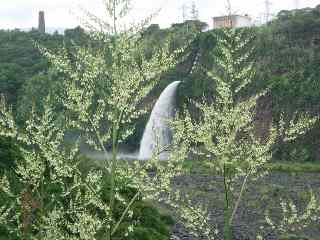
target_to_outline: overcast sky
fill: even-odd
[[[76,17],[77,15],[81,16],[78,6],[85,8],[99,16],[103,16],[103,7],[102,0],[1,0],[0,17],[0,29],[25,28],[37,27],[38,15],[39,10],[45,11],[46,26],[51,27],[71,28],[80,24]],[[162,27],[168,27],[172,23],[182,22],[182,4],[190,4],[193,0],[136,0],[134,2],[135,9],[131,14],[133,19],[141,19],[149,13],[154,11],[159,8],[163,9],[153,21],[153,23],[158,23]],[[194,0],[199,12],[199,18],[211,25],[211,17],[221,15],[225,13],[225,0]],[[253,19],[258,20],[265,13],[265,0],[230,0],[232,5],[233,10],[240,14],[249,14]],[[274,14],[283,9],[293,9],[297,4],[299,8],[308,7],[314,7],[318,4],[320,4],[319,0],[268,0],[272,3],[269,10]]]

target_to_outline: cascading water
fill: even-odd
[[[151,158],[153,153],[156,147],[161,150],[162,150],[171,142],[172,134],[170,129],[168,125],[168,120],[174,116],[175,112],[175,97],[177,88],[181,81],[175,81],[168,85],[161,94],[154,107],[152,111],[148,122],[145,128],[143,136],[140,144],[139,159],[147,159]],[[165,151],[161,151],[159,158],[162,159],[166,159],[168,153]]]

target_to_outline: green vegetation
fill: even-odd
[[[8,108],[4,99],[0,100],[0,161],[1,167],[0,192],[0,233],[8,239],[130,239],[161,240],[168,239],[169,227],[174,222],[169,216],[160,213],[150,202],[157,201],[170,205],[193,235],[214,239],[218,229],[209,224],[210,215],[202,202],[192,203],[187,197],[172,187],[172,179],[186,169],[218,175],[222,180],[223,237],[227,240],[232,239],[232,230],[249,181],[260,179],[263,170],[296,172],[320,170],[315,149],[318,145],[318,118],[309,117],[319,115],[318,103],[320,99],[317,82],[319,75],[319,45],[317,36],[320,8],[280,13],[277,19],[266,26],[236,30],[232,29],[202,32],[205,25],[198,21],[188,21],[163,30],[156,25],[145,28],[122,29],[119,22],[129,11],[129,0],[105,1],[107,13],[113,24],[107,26],[108,33],[92,31],[86,34],[81,28],[66,31],[65,35],[40,35],[36,32],[0,31],[0,52],[6,55],[0,62],[0,92],[13,108]],[[174,135],[169,160],[163,165],[155,155],[151,160],[126,162],[117,160],[117,153],[121,143],[136,149],[147,117],[145,109],[167,84],[175,80],[184,80],[179,97],[180,106],[186,108],[172,123]],[[300,230],[308,225],[300,224],[319,220],[320,207],[314,194],[301,193],[306,203],[298,215],[296,203],[290,199],[279,200],[281,207],[275,215],[265,214],[269,230],[279,235]],[[94,149],[103,152],[105,157],[99,165],[79,157],[79,142],[66,144],[65,134],[80,133],[81,140]],[[204,161],[183,162],[190,154]],[[88,15],[94,24],[106,24]],[[283,161],[269,163],[272,157]],[[282,190],[276,185],[275,196]],[[25,61],[28,55],[33,56],[32,61]],[[306,22],[310,26],[307,30],[303,27]],[[25,40],[27,44],[15,47]],[[263,237],[257,232],[257,240]],[[200,196],[201,190],[194,192]],[[112,154],[106,157],[110,149]]]
[[[269,171],[278,171],[283,172],[296,173],[311,172],[320,173],[320,164],[317,162],[302,162],[282,161],[273,161],[263,166],[263,168]],[[185,171],[191,174],[214,174],[215,172],[209,168],[208,167],[207,162],[203,160],[189,160],[185,161],[184,166]]]
[[[91,26],[86,44],[72,43],[70,48],[67,42],[58,49],[52,49],[39,40],[33,45],[37,50],[37,54],[41,53],[50,66],[45,73],[36,73],[22,87],[24,93],[20,105],[13,111],[7,104],[4,98],[0,98],[0,136],[13,138],[22,150],[23,160],[16,162],[14,167],[5,169],[0,179],[0,230],[10,239],[68,240],[73,239],[91,240],[96,239],[118,240],[123,239],[145,239],[166,240],[169,236],[168,226],[173,223],[171,218],[159,213],[153,206],[147,203],[158,198],[168,190],[170,180],[179,169],[178,156],[176,164],[170,163],[170,169],[164,167],[157,161],[136,161],[132,164],[121,164],[117,157],[119,144],[127,139],[133,133],[135,121],[146,111],[140,104],[151,91],[164,73],[175,66],[184,49],[170,50],[170,39],[159,46],[153,46],[150,56],[146,56],[141,40],[143,26],[138,24],[129,29],[124,28],[120,21],[129,14],[131,0],[104,1],[106,15],[111,21],[107,34],[103,31],[96,31],[95,26],[101,26],[104,20],[94,19],[89,15],[87,24]],[[81,140],[97,151],[101,151],[105,156],[100,167],[88,163],[80,157],[78,140],[67,145],[65,137],[70,132],[80,133]],[[154,168],[158,169],[155,175],[148,174]],[[112,155],[108,157],[107,147],[111,148]],[[22,117],[16,119],[23,110]],[[81,28],[74,31],[82,33]]]
[[[284,235],[280,237],[280,240],[318,240],[318,237],[317,239],[311,238],[305,236],[301,236],[289,234],[290,235]]]
[[[170,227],[175,223],[172,218],[168,213],[163,211],[161,212],[155,207],[153,203],[144,201],[142,199],[138,199],[132,207],[133,218],[125,218],[123,222],[120,226],[117,234],[114,239],[133,240],[168,240]],[[21,159],[22,155],[17,146],[12,140],[0,138],[0,163],[1,169],[0,176],[3,177],[5,171],[7,176],[9,176],[11,188],[17,192],[21,191],[23,187],[17,176],[14,174],[13,170],[15,166],[11,160],[24,161]],[[97,162],[80,156],[80,163],[79,168],[84,178],[93,170],[100,170],[103,168]],[[15,234],[9,232],[7,226],[0,224],[0,239],[12,240],[21,239]],[[110,194],[110,179],[108,176],[104,176],[102,186],[103,197],[104,201],[107,201]],[[52,184],[46,189],[42,189],[48,193],[46,201],[50,202],[50,198],[60,192],[59,188],[56,184]],[[122,189],[122,195],[129,201],[136,192],[134,188],[128,188],[126,189]],[[24,203],[30,205],[34,212],[39,212],[36,205],[37,197],[35,196],[30,196],[29,202]],[[0,206],[5,206],[10,199],[2,192],[0,194]],[[122,214],[123,208],[122,204],[116,200],[115,215],[119,216]],[[132,232],[125,237],[125,233],[128,226],[131,225],[132,221],[138,222]],[[46,209],[49,207],[46,203],[45,206],[40,206]],[[102,236],[101,237],[97,237],[97,239],[104,239]],[[94,210],[99,212],[99,209]]]
[[[119,240],[123,239],[126,240],[141,240],[139,239],[148,240],[168,240],[170,227],[174,224],[174,221],[168,212],[160,211],[158,209],[153,202],[147,201],[143,201],[142,198],[138,198],[131,207],[133,215],[132,217],[125,218],[119,227],[119,231],[114,237],[114,239]],[[89,159],[85,157],[81,157],[79,168],[84,175],[86,175],[94,170],[98,170],[103,171],[104,166],[100,163],[102,162]],[[102,193],[104,201],[107,202],[110,196],[110,175],[106,175],[102,177],[103,185]],[[126,201],[130,201],[137,192],[137,189],[128,187],[128,188],[121,189],[120,194],[125,197]],[[124,207],[120,201],[116,200],[115,203],[115,209],[114,216],[120,217],[124,210]],[[137,222],[132,232],[131,232],[126,236],[127,229],[133,222]],[[105,239],[102,234],[101,238],[96,239]],[[126,164],[123,161],[123,166]]]
[[[317,162],[299,162],[279,161],[277,162],[272,162],[268,164],[266,164],[265,168],[271,171],[294,172],[292,173],[307,172],[315,172],[320,173],[320,164]]]
[[[292,117],[292,110],[307,111],[313,114],[319,114],[320,91],[318,81],[320,77],[320,40],[318,35],[319,29],[320,10],[319,6],[313,9],[305,9],[290,11],[283,11],[278,14],[277,18],[267,25],[246,30],[256,36],[254,58],[256,63],[257,73],[249,92],[256,92],[262,89],[269,88],[269,93],[262,104],[258,105],[259,111],[257,118],[264,119],[260,125],[267,125],[271,120],[278,121],[282,112],[286,120]],[[5,95],[10,105],[12,105],[21,122],[25,119],[33,106],[39,107],[45,96],[50,92],[57,96],[57,89],[64,84],[60,76],[50,69],[47,61],[39,52],[34,45],[35,41],[53,51],[59,51],[62,44],[70,55],[75,51],[77,45],[84,46],[97,46],[97,42],[93,40],[79,27],[74,29],[66,30],[65,35],[53,34],[55,35],[41,34],[34,30],[30,32],[12,31],[0,31],[0,93]],[[162,75],[161,80],[153,91],[151,98],[156,98],[168,83],[177,80],[183,80],[185,84],[181,85],[179,101],[181,107],[187,98],[199,99],[205,96],[209,98],[214,92],[214,88],[204,70],[213,67],[216,42],[214,35],[216,31],[200,32],[206,27],[205,23],[193,20],[180,24],[175,24],[169,29],[160,29],[158,25],[152,25],[145,29],[141,37],[143,49],[146,56],[151,56],[154,47],[159,45],[167,39],[171,39],[171,48],[176,49],[184,45],[187,41],[191,42],[184,60],[173,69]],[[309,133],[293,142],[289,143],[278,143],[276,159],[300,161],[315,161],[320,159],[318,152],[320,128],[317,124]],[[144,115],[135,121],[135,132],[123,143],[129,148],[133,150],[138,148],[139,144],[148,116]],[[199,62],[198,67],[193,68],[194,61]],[[189,109],[195,109],[190,104]],[[196,110],[192,115],[197,116]],[[259,116],[260,112],[265,115]]]
[[[22,161],[22,154],[19,147],[16,142],[12,139],[8,137],[2,137],[1,135],[0,140],[0,176],[6,170],[11,169],[15,166],[18,161]]]
[[[253,50],[252,37],[243,29],[223,29],[216,35],[217,45],[215,61],[213,67],[206,71],[214,90],[211,101],[207,99],[193,103],[198,112],[198,118],[192,120],[190,111],[184,111],[172,122],[174,137],[178,138],[174,151],[179,148],[190,149],[183,158],[187,159],[191,152],[195,157],[202,158],[206,167],[212,171],[212,175],[219,176],[222,182],[221,192],[224,197],[223,203],[218,207],[223,210],[223,239],[228,240],[234,239],[233,230],[239,211],[239,207],[243,200],[249,181],[255,181],[259,182],[263,173],[263,168],[272,158],[274,145],[279,141],[289,142],[304,134],[319,119],[305,114],[295,113],[292,119],[285,121],[282,117],[276,122],[268,127],[266,136],[256,135],[255,118],[255,111],[258,99],[266,94],[265,91],[257,94],[252,93],[248,96],[248,88],[252,83],[255,75],[252,57]],[[206,211],[207,207],[202,203],[193,203],[192,206],[179,204],[190,199],[183,195],[172,200],[172,205],[178,205],[177,210],[182,216],[183,221],[197,238],[199,234],[211,240],[215,239],[216,229],[211,225],[207,224],[210,214]],[[275,224],[266,213],[266,221],[277,235],[291,231],[303,221],[316,216],[320,211],[316,201],[311,197],[307,208],[313,211],[306,210],[304,215],[291,214],[296,208],[293,202],[283,203],[283,215],[275,220]],[[219,181],[207,183],[209,188],[214,188]],[[256,239],[263,239],[264,234],[256,233]]]

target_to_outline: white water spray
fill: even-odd
[[[151,158],[154,151],[156,147],[161,150],[159,157],[161,159],[167,159],[168,152],[162,150],[171,143],[172,133],[168,125],[168,121],[174,116],[175,112],[175,97],[177,88],[181,81],[175,81],[168,85],[161,94],[154,107],[151,113],[149,120],[147,124],[140,144],[139,159],[143,160]]]

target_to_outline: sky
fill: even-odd
[[[0,29],[29,28],[38,26],[38,12],[41,10],[45,11],[45,16],[46,26],[58,28],[72,28],[79,25],[78,17],[84,16],[80,9],[84,8],[100,17],[104,16],[104,10],[103,0],[1,0],[0,17]],[[134,8],[130,15],[131,19],[142,20],[151,13],[156,12],[157,9],[161,9],[158,15],[151,21],[158,24],[162,27],[168,27],[173,23],[183,22],[182,6],[185,4],[190,7],[192,0],[134,0]],[[233,11],[239,14],[249,14],[256,22],[264,19],[263,15],[266,11],[265,0],[230,0]],[[194,0],[199,12],[199,19],[206,22],[211,26],[212,24],[211,18],[215,16],[224,15],[226,12],[226,0]],[[288,10],[296,8],[313,7],[320,4],[319,0],[268,0],[271,2],[270,9],[270,14],[275,14],[281,10]]]

